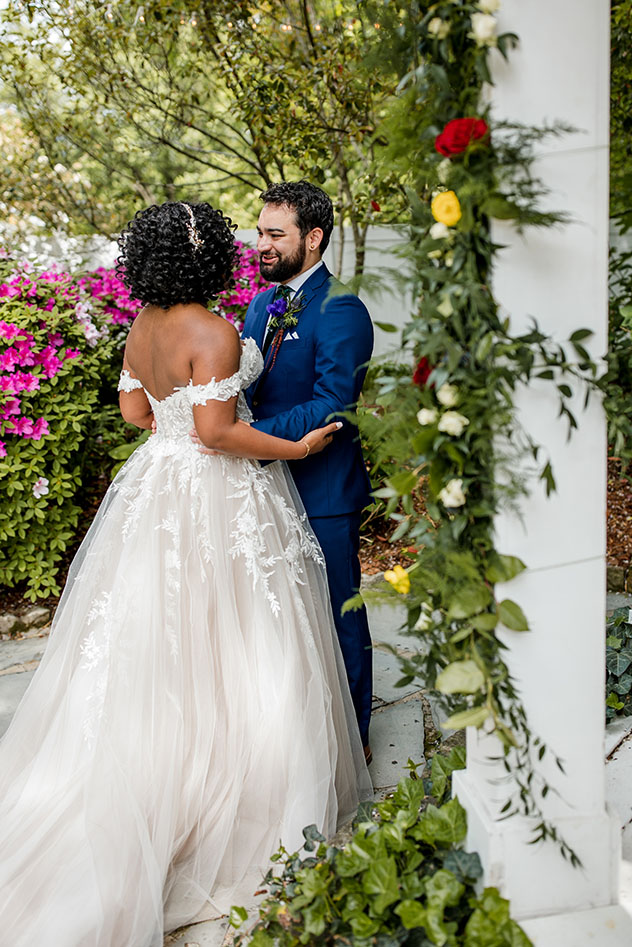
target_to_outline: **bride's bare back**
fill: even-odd
[[[175,305],[166,311],[155,306],[146,306],[135,320],[127,340],[124,365],[158,401],[167,398],[177,387],[186,386],[192,378],[194,384],[203,383],[214,377],[218,379],[229,377],[238,369],[240,354],[239,338],[236,329],[223,319],[196,303]]]

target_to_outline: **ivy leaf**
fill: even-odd
[[[448,785],[449,778],[454,771],[465,767],[465,755],[464,748],[460,747],[456,747],[446,756],[441,753],[435,753],[432,759],[431,770],[431,783],[432,793],[437,800],[442,800]]]
[[[606,666],[609,672],[619,678],[628,668],[632,662],[632,651],[629,649],[624,649],[620,651],[608,651],[606,658]]]
[[[451,663],[438,675],[435,686],[441,693],[450,694],[460,693],[465,694],[473,694],[480,690],[485,682],[485,678],[481,670],[473,660],[464,660]]]
[[[379,858],[371,862],[363,878],[363,889],[366,894],[373,896],[372,907],[376,914],[380,914],[391,904],[399,899],[399,890],[397,870],[397,864],[393,856]]]
[[[498,609],[499,618],[500,622],[508,628],[515,631],[529,631],[529,625],[524,613],[518,604],[509,599],[505,599],[499,604]]]
[[[480,859],[477,853],[473,852],[467,852],[460,850],[449,851],[443,861],[443,866],[454,874],[457,879],[465,883],[472,883],[477,881],[482,876],[483,871]]]
[[[426,910],[418,901],[408,900],[404,900],[395,908],[395,912],[400,918],[404,927],[408,930],[417,927],[425,926],[426,914]]]
[[[440,808],[430,804],[420,816],[419,823],[412,832],[416,837],[436,847],[458,844],[464,840],[467,830],[467,820],[465,811],[460,804],[457,799],[452,799]]]
[[[233,906],[230,911],[229,918],[229,924],[235,928],[239,928],[248,918],[248,912],[245,908],[237,906]]]

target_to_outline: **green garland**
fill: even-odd
[[[413,296],[419,304],[402,337],[420,361],[414,381],[395,372],[381,376],[376,418],[367,412],[359,420],[377,463],[394,463],[398,470],[376,494],[387,502],[387,512],[398,524],[392,539],[406,538],[418,551],[411,565],[386,572],[384,588],[371,594],[396,598],[408,607],[408,631],[421,640],[417,655],[403,659],[403,685],[417,678],[442,693],[452,713],[445,727],[483,726],[494,731],[505,748],[504,766],[518,787],[503,809],[508,815],[519,812],[535,821],[534,840],[553,839],[574,865],[580,860],[542,814],[542,800],[550,789],[535,767],[550,749],[532,733],[518,692],[505,663],[497,628],[528,631],[528,621],[516,602],[496,597],[495,584],[509,581],[526,567],[519,559],[494,548],[494,519],[501,508],[527,491],[517,472],[527,452],[538,466],[548,494],[555,486],[551,465],[517,422],[513,399],[516,388],[538,377],[555,383],[561,411],[571,430],[578,425],[570,407],[575,380],[589,393],[599,383],[597,368],[583,344],[591,331],[577,330],[564,345],[556,344],[535,325],[526,333],[513,336],[488,285],[496,250],[490,234],[490,217],[512,220],[517,228],[564,223],[565,216],[538,209],[546,189],[532,172],[534,146],[544,138],[571,130],[562,126],[535,128],[509,123],[493,123],[482,96],[483,82],[492,82],[487,61],[491,46],[506,56],[518,40],[514,34],[496,35],[497,0],[442,0],[436,4],[414,3],[405,10],[382,6],[382,57],[403,64],[398,99],[391,122],[392,162],[407,176],[411,222],[408,248]]]

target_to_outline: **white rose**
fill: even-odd
[[[48,159],[46,155],[44,154],[40,154],[37,159],[37,163],[41,165],[44,165],[48,163]]]
[[[443,39],[450,33],[450,23],[438,17],[433,17],[428,24],[428,32],[438,39]]]
[[[458,390],[456,386],[445,383],[437,390],[437,400],[446,407],[454,407],[458,402]]]
[[[483,12],[487,14],[492,14],[498,11],[500,7],[500,0],[479,0],[478,5],[479,9]]]
[[[446,411],[441,417],[438,424],[438,430],[456,437],[460,436],[465,428],[469,423],[469,419],[458,412],[452,411]]]
[[[428,605],[424,603],[418,619],[413,628],[418,631],[426,631],[433,623],[431,611]]]
[[[56,173],[60,174],[65,173],[66,169],[64,165],[60,163],[56,163],[58,164],[55,164],[53,169]]]
[[[452,168],[451,162],[449,158],[444,158],[437,166],[437,173],[438,179],[441,184],[447,184]]]
[[[478,46],[488,46],[495,45],[496,41],[496,37],[497,23],[495,17],[489,14],[480,12],[472,14],[471,20],[472,24],[472,34]]]
[[[461,478],[450,480],[446,486],[441,490],[438,496],[440,500],[446,508],[457,508],[465,504],[466,500],[465,494],[462,487],[463,482]]]
[[[433,409],[422,408],[417,414],[418,423],[422,426],[432,425],[437,421],[437,411]]]
[[[437,240],[446,238],[450,235],[450,231],[448,227],[443,223],[438,221],[434,223],[430,229],[429,234],[431,238]]]

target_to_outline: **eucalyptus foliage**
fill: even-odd
[[[550,788],[536,765],[550,750],[532,733],[518,692],[504,660],[500,631],[527,632],[529,621],[518,604],[495,591],[523,571],[526,565],[508,551],[494,547],[494,517],[527,490],[519,470],[536,469],[548,494],[556,486],[550,461],[518,423],[514,406],[515,390],[538,379],[552,383],[570,434],[577,425],[572,398],[603,384],[585,344],[592,332],[579,328],[563,343],[555,342],[534,323],[527,331],[514,335],[508,318],[501,313],[490,286],[495,254],[490,219],[511,220],[517,229],[564,224],[565,215],[541,210],[546,190],[533,171],[534,147],[547,138],[571,131],[563,126],[538,128],[493,120],[482,85],[492,81],[487,60],[492,46],[508,57],[518,38],[512,34],[498,35],[487,3],[438,1],[381,6],[382,42],[375,54],[399,72],[399,102],[387,124],[392,157],[405,185],[410,211],[409,239],[405,251],[415,310],[403,333],[404,345],[434,368],[426,381],[416,385],[399,371],[383,373],[373,412],[360,415],[360,430],[371,444],[377,466],[390,463],[397,469],[377,492],[396,524],[392,539],[406,539],[418,552],[406,571],[387,573],[384,588],[373,593],[403,599],[408,608],[407,631],[420,642],[416,653],[402,660],[403,685],[416,678],[440,691],[452,713],[445,725],[456,729],[471,725],[495,732],[504,749],[504,765],[515,786],[504,813],[521,813],[533,819],[534,839],[553,839],[573,864],[579,861],[542,814],[542,802]],[[478,134],[448,154],[439,153],[437,137],[449,134],[448,122],[478,121]]]

